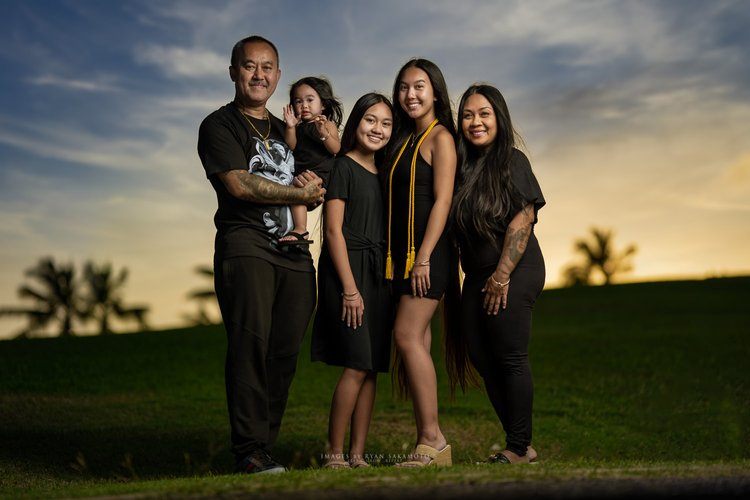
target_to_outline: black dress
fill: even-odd
[[[401,295],[412,295],[411,278],[404,279],[404,273],[407,251],[410,194],[409,189],[412,156],[420,138],[418,137],[404,150],[392,176],[392,203],[391,256],[394,267],[393,282],[393,292],[397,301]],[[418,253],[424,237],[430,213],[435,200],[434,195],[433,169],[418,152],[415,171],[414,216],[414,249]],[[430,288],[425,296],[429,298],[440,300],[446,290],[449,278],[450,242],[445,231],[440,237],[430,257]]]
[[[364,323],[355,330],[342,321],[342,286],[327,246],[323,246],[318,269],[318,307],[313,326],[312,349],[312,360],[362,370],[388,372],[390,362],[390,342],[392,322],[392,306],[390,294],[384,276],[384,238],[385,232],[384,209],[381,185],[378,177],[346,155],[335,159],[327,187],[326,200],[341,199],[346,201],[343,225],[343,233],[346,243],[350,266],[356,283],[364,302]]]
[[[295,160],[295,172],[300,173],[306,170],[310,170],[322,178],[326,185],[332,167],[334,155],[328,151],[314,123],[310,122],[302,122],[297,127],[296,131],[297,143],[293,152]]]

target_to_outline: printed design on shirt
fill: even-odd
[[[276,183],[284,185],[291,185],[294,177],[294,160],[293,153],[284,142],[272,139],[267,139],[268,149],[262,140],[252,137],[253,143],[252,149],[254,153],[247,164],[249,172]],[[293,228],[291,212],[288,206],[268,206],[262,215],[262,221],[268,232],[276,237],[282,236]]]

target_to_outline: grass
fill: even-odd
[[[117,336],[0,341],[0,496],[79,496],[144,492],[157,494],[283,491],[347,487],[542,480],[572,477],[690,476],[747,474],[750,469],[750,388],[746,361],[750,356],[750,277],[697,281],[652,283],[546,291],[536,305],[531,353],[535,382],[534,443],[544,461],[539,467],[504,469],[473,465],[505,441],[485,394],[475,389],[451,402],[442,363],[438,362],[441,427],[454,446],[454,461],[462,465],[443,471],[395,471],[391,466],[342,473],[312,469],[324,447],[329,403],[340,370],[309,361],[309,339],[307,335],[275,455],[296,469],[283,477],[248,478],[226,475],[231,469],[223,381],[224,334],[219,326]],[[389,377],[381,377],[368,451],[386,459],[408,451],[413,444],[414,430],[411,403],[392,399]]]

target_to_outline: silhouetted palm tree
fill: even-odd
[[[620,252],[614,249],[613,238],[613,231],[594,227],[590,229],[591,235],[590,239],[582,238],[574,241],[574,249],[585,258],[585,262],[580,265],[573,264],[565,268],[563,272],[566,285],[590,284],[593,273],[598,271],[603,278],[604,284],[610,284],[616,276],[632,270],[631,257],[637,252],[637,248],[633,243]]]
[[[94,318],[99,322],[99,334],[111,334],[110,321],[113,316],[119,319],[131,319],[137,321],[142,329],[147,329],[145,316],[149,309],[147,306],[128,307],[123,304],[122,289],[127,279],[129,273],[127,268],[121,268],[118,272],[114,272],[111,263],[98,265],[90,261],[85,264],[84,271],[84,279],[87,286],[87,293],[85,297],[87,316]]]
[[[28,269],[25,274],[39,283],[34,285],[22,284],[17,291],[20,298],[33,300],[36,304],[26,307],[7,307],[0,309],[0,315],[26,316],[29,324],[18,335],[27,337],[39,330],[56,321],[60,324],[59,336],[73,336],[73,319],[80,319],[85,317],[85,313],[80,303],[74,266],[70,263],[59,265],[50,257],[41,258],[35,267]]]
[[[216,299],[215,291],[212,283],[210,287],[198,288],[187,293],[189,299],[197,300],[198,310],[195,315],[187,314],[182,316],[191,323],[198,325],[208,325],[218,323],[208,312],[207,307],[208,303],[215,303]],[[196,273],[211,279],[213,281],[214,274],[213,267],[206,265],[199,265],[194,268]]]

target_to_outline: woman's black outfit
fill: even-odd
[[[325,200],[340,199],[346,202],[342,229],[346,244],[350,267],[364,304],[363,324],[355,329],[348,327],[342,319],[342,285],[327,246],[323,245],[318,270],[318,306],[313,326],[312,349],[312,360],[334,365],[369,371],[388,372],[390,363],[390,331],[393,319],[390,294],[384,275],[384,210],[381,185],[377,175],[372,173],[348,156],[343,156],[336,159],[331,173]]]
[[[532,419],[533,385],[528,356],[532,319],[532,308],[544,285],[545,271],[543,255],[532,229],[525,252],[511,274],[506,309],[501,309],[497,315],[488,315],[483,306],[484,295],[481,290],[499,262],[505,235],[504,231],[496,233],[497,246],[469,230],[467,234],[456,234],[460,250],[462,267],[466,275],[463,285],[460,311],[462,331],[467,341],[470,360],[484,380],[487,393],[506,433],[506,448],[523,457],[532,439]],[[510,165],[511,181],[523,206],[532,204],[536,213],[546,203],[526,156],[514,149]],[[522,205],[512,211],[502,225],[505,229]],[[467,217],[475,216],[474,210],[463,210]],[[469,204],[475,197],[469,197]]]
[[[393,284],[394,300],[399,301],[401,295],[412,295],[411,277],[404,278],[408,241],[411,160],[421,137],[417,136],[404,151],[393,173],[392,182],[392,193],[393,209],[392,214],[391,251],[394,267]],[[432,166],[422,157],[421,153],[417,153],[414,187],[414,241],[415,251],[418,252],[424,238],[430,214],[435,201],[434,190],[434,174]],[[444,295],[449,279],[450,251],[450,241],[444,231],[435,246],[430,257],[430,287],[424,297],[440,300]]]

